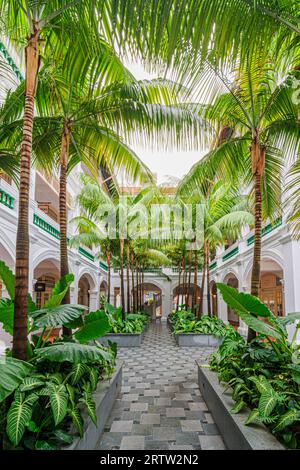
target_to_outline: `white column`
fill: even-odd
[[[99,308],[99,293],[98,289],[94,289],[89,291],[89,310],[90,312],[95,311]]]

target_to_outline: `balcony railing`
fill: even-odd
[[[222,258],[223,263],[225,261],[226,261],[236,255],[239,251],[239,247],[238,246],[236,247],[230,251],[226,253],[225,254]]]
[[[78,250],[81,255],[85,257],[91,261],[94,261],[95,259],[94,255],[88,251],[81,247],[79,247],[79,250]]]
[[[1,203],[7,207],[11,209],[14,209],[14,197],[13,197],[8,193],[2,189],[0,189],[0,203]]]
[[[271,232],[277,228],[282,225],[282,218],[278,218],[273,224],[271,223],[266,226],[262,228],[262,233],[261,231],[262,237],[263,237]],[[254,243],[254,240],[255,236],[253,235],[247,239],[247,246],[249,246]]]
[[[100,268],[101,268],[106,271],[108,271],[108,266],[102,261],[100,261],[99,264]]]
[[[35,225],[46,232],[52,236],[57,239],[60,239],[60,231],[54,227],[49,223],[36,214],[34,214],[33,219],[33,224]]]
[[[209,266],[209,269],[212,270],[216,268],[217,266],[217,261],[212,262]]]

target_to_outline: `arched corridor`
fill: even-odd
[[[211,304],[211,308],[212,314],[218,316],[218,293],[216,283],[213,279],[210,283],[210,288]]]
[[[173,308],[176,308],[181,305],[186,305],[190,309],[195,304],[199,304],[201,297],[201,289],[197,284],[197,286],[193,283],[191,283],[190,286],[181,284],[177,286],[173,289]]]
[[[86,275],[82,275],[78,283],[78,304],[81,305],[87,306],[88,310],[90,306],[90,290],[91,288],[90,283],[87,276]]]
[[[34,299],[38,308],[42,308],[51,295],[52,290],[56,282],[59,280],[60,276],[57,260],[51,259],[45,259],[38,264],[35,268],[33,272],[34,280],[34,287],[33,285],[34,293]]]
[[[227,307],[227,319],[230,324],[236,328],[238,328],[240,324],[240,320],[238,315],[228,306]],[[237,278],[234,274],[230,273],[225,278],[224,282],[228,285],[238,290],[239,288],[239,283]]]

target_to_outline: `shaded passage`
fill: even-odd
[[[176,344],[164,322],[160,324],[151,324],[146,334],[141,348],[119,348],[119,360],[124,361],[123,376],[123,384],[121,395],[117,400],[106,425],[105,431],[96,448],[102,450],[118,449],[122,450],[129,449],[162,450],[225,449],[224,444],[222,440],[198,388],[196,360],[204,363],[213,350],[212,348],[179,348]]]

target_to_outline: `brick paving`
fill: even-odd
[[[160,324],[151,324],[140,348],[120,348],[118,354],[119,360],[124,361],[123,372],[123,384],[120,397],[117,399],[106,425],[104,432],[95,449],[101,450],[201,450],[218,450],[225,449],[223,441],[208,409],[200,393],[197,383],[197,370],[195,360],[205,363],[213,348],[196,348],[178,347],[164,322]]]

